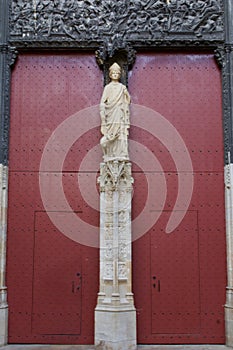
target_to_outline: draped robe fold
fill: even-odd
[[[128,138],[129,120],[129,111],[130,97],[126,87],[122,84],[118,82],[112,82],[105,86],[101,100],[100,105],[100,111],[102,122],[101,126],[101,130],[104,135],[100,141],[100,143],[103,149],[104,157],[104,161],[113,160],[124,160],[129,159],[128,150],[128,143],[127,136]]]

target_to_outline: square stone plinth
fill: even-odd
[[[3,308],[5,307],[1,308],[0,309],[0,346],[6,345],[7,344],[8,326],[8,309],[7,307]]]
[[[226,345],[230,347],[233,347],[233,308],[225,306],[225,314],[226,332]]]
[[[117,311],[95,310],[95,344],[99,350],[134,350],[137,348],[136,333],[136,310],[124,311]]]

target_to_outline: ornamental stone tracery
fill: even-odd
[[[12,39],[35,40],[55,40],[60,39],[67,40],[92,41],[99,42],[106,38],[111,41],[117,40],[132,41],[138,40],[162,38],[180,34],[190,35],[197,38],[210,35],[212,39],[223,37],[223,5],[222,0],[130,0],[126,1],[98,0],[87,0],[83,1],[67,0],[12,0],[11,13],[10,34]]]

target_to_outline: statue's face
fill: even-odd
[[[110,78],[115,81],[119,81],[121,75],[120,72],[112,70],[110,73]]]

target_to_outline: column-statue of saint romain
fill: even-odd
[[[100,141],[103,151],[103,157],[105,162],[116,160],[122,161],[129,160],[128,149],[128,130],[130,126],[129,113],[130,96],[126,87],[126,86],[119,82],[121,75],[121,67],[115,62],[109,69],[109,75],[111,79],[111,82],[105,86],[101,100],[100,105],[101,127],[101,132],[103,136]]]

